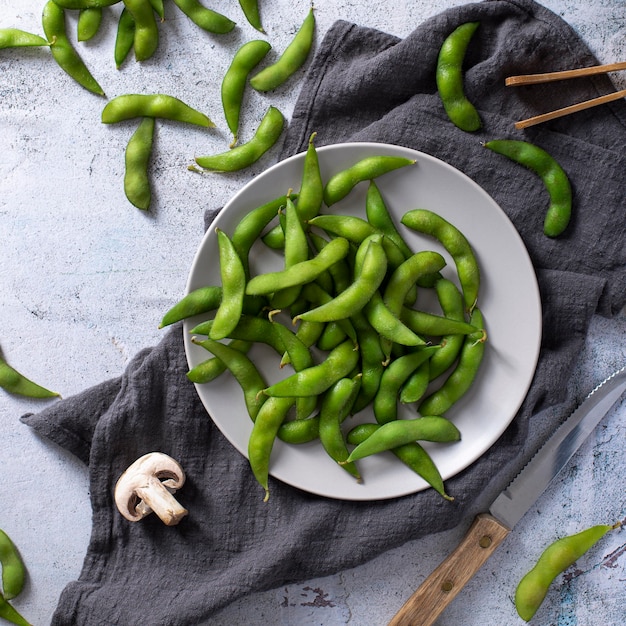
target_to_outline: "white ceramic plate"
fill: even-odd
[[[447,413],[462,432],[462,441],[452,444],[425,444],[444,479],[450,478],[477,460],[500,436],[512,420],[526,395],[536,367],[541,335],[541,308],[537,282],[530,259],[519,235],[507,216],[485,191],[465,175],[449,165],[428,155],[401,147],[376,143],[350,143],[318,148],[318,154],[324,179],[364,157],[374,155],[398,155],[416,159],[416,165],[391,172],[377,179],[377,184],[398,224],[403,213],[414,208],[426,208],[436,212],[454,224],[466,235],[476,254],[482,273],[479,305],[484,315],[489,338],[480,371],[470,392]],[[270,471],[273,477],[308,492],[328,497],[349,500],[377,500],[401,496],[428,488],[426,482],[407,468],[391,452],[365,459],[359,463],[363,479],[360,484],[329,458],[318,442],[302,445],[288,445],[278,440],[274,447]],[[220,279],[215,227],[219,227],[229,234],[248,211],[290,190],[299,190],[304,155],[300,154],[280,162],[252,180],[225,206],[201,242],[192,266],[187,286],[188,291],[206,285],[220,285]],[[197,386],[199,396],[216,425],[241,454],[247,455],[247,442],[253,425],[246,411],[241,390],[232,376],[223,375],[217,381]],[[364,200],[368,183],[361,183],[344,200],[323,211],[364,216]],[[258,272],[281,269],[282,257],[259,244],[251,250],[251,267]],[[442,274],[456,281],[454,264],[438,243],[400,227],[412,249],[428,249],[440,251],[449,262]],[[278,372],[275,358],[260,345],[251,352],[270,383],[288,375],[287,371]],[[184,341],[189,366],[193,367],[211,355],[190,341],[189,331],[199,319],[195,318],[184,323]],[[348,428],[359,421],[374,421],[372,412],[367,410],[346,421]],[[406,417],[416,416],[414,408],[402,407],[400,415]]]

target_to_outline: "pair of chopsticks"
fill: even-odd
[[[615,63],[569,70],[536,74],[513,76],[506,78],[505,86],[518,86],[544,83],[617,71],[626,69],[626,62]],[[626,97],[626,89],[619,91],[549,112],[516,122],[514,127],[521,129],[564,116]]]

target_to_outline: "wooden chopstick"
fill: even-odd
[[[626,62],[618,62],[609,64],[593,66],[569,70],[525,75],[512,76],[505,79],[505,86],[517,86],[542,83],[550,82],[605,73],[626,69]]]
[[[616,100],[626,97],[626,89],[576,104],[572,105],[550,112],[519,121],[514,123],[515,129],[522,129],[554,119]]]
[[[518,86],[544,83],[612,72],[626,69],[626,62],[613,63],[568,70],[534,74],[512,76],[505,79],[505,86]],[[587,101],[569,106],[550,112],[519,121],[514,124],[516,129],[522,129],[551,120],[626,97],[626,89],[617,92],[598,97]]]

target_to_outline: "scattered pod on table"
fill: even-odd
[[[204,170],[224,172],[238,171],[250,166],[257,161],[276,144],[283,130],[285,121],[281,112],[275,106],[270,106],[253,137],[247,142],[219,154],[197,157],[195,159],[196,164]],[[190,169],[195,169],[192,165]]]
[[[224,34],[233,30],[237,24],[234,21],[218,12],[204,6],[197,0],[173,0],[175,5],[194,23],[202,29],[215,34]]]
[[[549,237],[558,237],[567,227],[571,218],[572,204],[572,191],[569,178],[559,163],[545,150],[529,142],[520,140],[492,140],[484,144],[485,147],[512,160],[528,168],[540,177],[549,195],[550,201],[544,220],[544,234]]]
[[[303,66],[313,45],[315,30],[315,19],[313,6],[311,7],[303,23],[291,42],[284,51],[278,60],[273,64],[263,69],[250,79],[250,84],[255,90],[263,92],[269,91],[282,85]]]
[[[177,98],[166,94],[124,94],[111,99],[104,107],[101,116],[102,122],[108,124],[115,123],[138,117],[149,117],[165,119],[193,124],[203,127],[215,127],[214,123],[204,114],[194,109]]]
[[[93,76],[76,50],[71,43],[67,35],[65,10],[53,0],[49,0],[44,7],[42,17],[43,30],[50,43],[50,49],[53,57],[57,63],[64,71],[84,88],[98,95],[105,95],[102,88]]]
[[[235,53],[231,63],[224,76],[221,86],[221,100],[227,124],[233,136],[232,148],[237,142],[241,108],[248,77],[253,68],[263,59],[271,48],[269,42],[262,40],[252,40],[242,45]]]
[[[91,7],[80,10],[77,23],[77,41],[89,41],[96,35],[99,30],[102,20],[102,8],[98,7]]]
[[[621,522],[614,525],[597,525],[584,530],[579,533],[561,538],[551,544],[543,551],[535,565],[521,580],[516,588],[515,599],[515,604],[517,612],[524,621],[530,621],[541,605],[552,583],[558,575],[564,571],[588,551],[603,537],[610,531],[621,527]]]
[[[259,0],[239,0],[239,4],[249,24],[259,31],[264,33],[265,31],[262,25],[259,8]]]
[[[35,398],[50,398],[60,396],[57,392],[51,391],[44,387],[29,379],[11,366],[0,356],[0,386],[10,393]]]
[[[154,118],[144,117],[128,142],[125,153],[124,191],[127,199],[136,207],[145,211],[149,208],[151,200],[151,188],[148,169],[153,146],[155,123]]]
[[[137,61],[145,61],[152,57],[158,48],[159,38],[159,32],[154,10],[151,4],[146,0],[123,0],[125,7],[132,15],[135,23],[134,40],[134,46],[135,57]]]
[[[2,572],[2,594],[5,600],[10,600],[18,596],[21,592],[24,586],[26,575],[26,569],[17,548],[6,532],[0,529],[0,564]]]
[[[119,69],[133,48],[135,33],[135,22],[133,16],[125,6],[119,14],[114,49],[114,60],[117,68]]]
[[[439,53],[436,70],[436,81],[439,94],[445,110],[450,120],[460,129],[469,132],[477,131],[482,125],[480,117],[475,107],[465,95],[464,88],[463,62],[470,42],[480,23],[476,22],[468,22],[457,27],[444,41]]]
[[[36,47],[49,46],[50,44],[46,39],[38,35],[16,28],[0,28],[0,49],[23,47]]]

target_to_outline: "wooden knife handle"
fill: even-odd
[[[431,626],[440,614],[485,562],[511,531],[492,516],[485,513],[477,516],[460,544],[430,575],[405,603],[389,623],[389,626]]]

